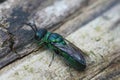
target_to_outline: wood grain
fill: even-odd
[[[62,1],[54,0],[33,0],[27,0],[29,1],[21,0],[8,0],[10,1],[6,1],[0,5],[0,14],[4,17],[5,15],[5,19],[1,20],[0,27],[0,68],[2,68],[0,71],[0,76],[1,74],[0,80],[8,80],[6,79],[13,80],[23,80],[27,79],[32,80],[119,80],[120,78],[120,49],[119,51],[120,45],[119,46],[120,40],[120,23],[120,1],[118,0],[84,0],[70,0],[69,2],[66,0],[60,0]],[[38,28],[44,27],[51,31],[56,32],[62,35],[67,39],[73,43],[79,48],[85,52],[84,56],[87,62],[87,67],[85,71],[81,72],[79,72],[73,69],[68,67],[60,57],[56,55],[51,67],[48,67],[49,64],[51,60],[52,54],[49,50],[40,48],[34,43],[32,39],[33,35],[33,31],[28,27],[23,25],[23,22],[28,22],[33,20],[35,20],[36,24],[37,24]],[[12,49],[15,48],[15,51]],[[13,62],[14,60],[14,63],[10,63]],[[60,6],[61,4],[62,8]]]

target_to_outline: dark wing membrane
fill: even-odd
[[[81,64],[86,65],[86,62],[82,54],[83,54],[83,52],[73,44],[67,40],[65,40],[67,44],[68,45],[64,45],[57,43],[52,43],[55,47],[68,54],[73,58],[81,63]]]

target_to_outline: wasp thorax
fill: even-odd
[[[35,34],[35,38],[36,40],[40,40],[46,35],[47,31],[46,29],[42,29],[38,30]]]

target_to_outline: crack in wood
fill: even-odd
[[[116,63],[116,60],[119,59],[120,55],[114,58],[111,62],[109,62],[109,64],[105,67],[101,69],[100,71],[96,73],[94,76],[92,76],[89,80],[91,80],[94,79],[98,75],[106,70],[107,69],[112,66],[112,65],[116,63],[116,64],[119,64],[120,60],[118,60],[119,62]],[[120,71],[115,72],[107,75],[105,79],[101,78],[102,80],[105,80],[108,79],[108,77],[111,77],[116,75],[116,76],[119,75]],[[100,77],[98,79],[100,79]],[[120,53],[120,52],[117,52]],[[114,74],[114,73],[116,73]]]

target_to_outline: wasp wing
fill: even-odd
[[[67,40],[65,40],[66,44],[67,45],[65,45],[58,43],[52,43],[52,45],[53,45],[60,50],[68,54],[70,55],[68,56],[70,56],[79,62],[80,64],[85,65],[86,65],[86,63],[85,59],[82,54],[84,53],[77,47],[73,44]]]

